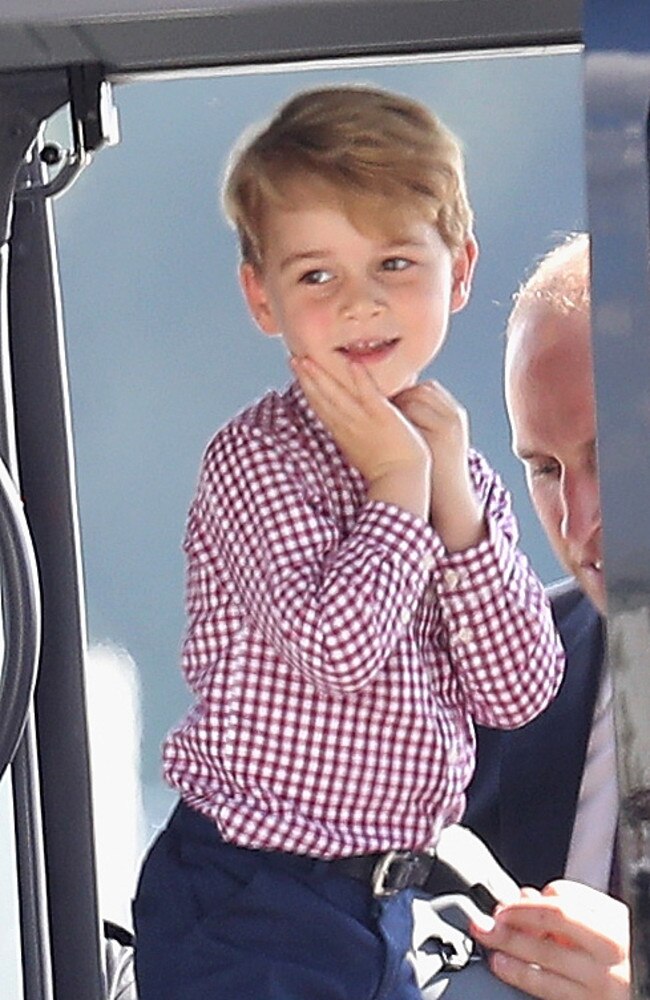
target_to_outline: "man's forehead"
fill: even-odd
[[[513,435],[513,447],[517,454],[527,451],[545,450],[558,437],[565,445],[574,432],[576,440],[588,441],[595,432],[595,404],[588,314],[579,311],[558,315],[551,310],[538,307],[513,326],[507,348],[506,373],[506,398]]]
[[[590,311],[582,309],[560,311],[545,301],[534,301],[519,310],[510,327],[506,350],[506,377],[531,367],[552,367],[555,362],[560,369],[569,364],[591,371]]]

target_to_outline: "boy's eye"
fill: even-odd
[[[402,271],[412,266],[413,262],[407,258],[401,257],[391,257],[382,261],[382,269],[389,271]]]
[[[322,285],[332,280],[334,274],[324,269],[314,269],[300,276],[300,282],[310,285]]]

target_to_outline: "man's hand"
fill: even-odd
[[[431,457],[425,439],[391,402],[382,395],[371,375],[362,364],[352,361],[348,364],[349,378],[345,383],[309,358],[292,358],[292,367],[312,408],[331,433],[350,464],[357,468],[368,482],[368,498],[397,504],[422,518],[427,519],[430,500]]]
[[[478,543],[485,535],[485,525],[481,506],[473,488],[468,466],[469,434],[467,412],[444,387],[435,381],[428,381],[403,391],[393,398],[392,402],[422,434],[429,447],[432,459],[431,521],[449,552],[462,551]]]
[[[540,892],[524,888],[521,901],[500,908],[495,915],[495,926],[489,933],[472,927],[472,935],[490,951],[490,968],[499,978],[541,1000],[630,1000],[629,929],[629,911],[625,904],[586,886],[571,881],[556,881],[547,886]]]

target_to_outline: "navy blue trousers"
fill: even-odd
[[[305,857],[243,849],[224,842],[213,824],[181,803],[149,852],[142,869],[133,910],[136,939],[136,975],[140,1000],[422,1000],[406,953],[412,941],[411,892],[403,892],[381,903],[373,897],[370,887],[350,877],[336,873],[328,863]]]

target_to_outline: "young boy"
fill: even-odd
[[[370,1000],[414,1000],[420,995],[405,955],[410,943],[410,886],[427,885],[441,828],[460,819],[474,762],[473,721],[502,728],[518,727],[542,711],[559,686],[563,661],[541,585],[516,547],[517,532],[507,493],[483,459],[469,448],[466,413],[441,384],[417,380],[444,343],[450,314],[466,305],[477,251],[457,140],[423,107],[404,97],[368,88],[342,87],[299,94],[233,157],[225,188],[225,208],[240,237],[243,294],[261,331],[284,338],[296,379],[284,393],[271,392],[219,431],[207,450],[186,534],[189,621],[182,661],[197,704],[165,744],[165,773],[182,800],[145,862],[135,905],[140,1000]]]

